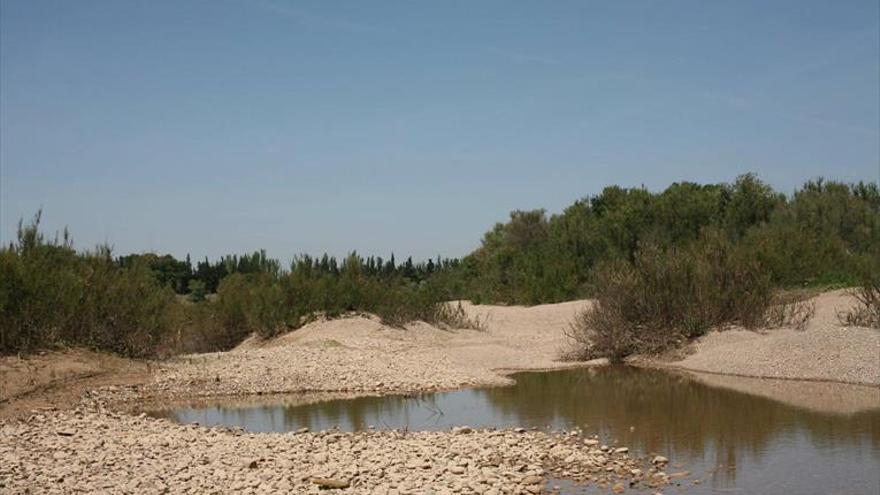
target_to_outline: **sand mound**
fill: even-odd
[[[816,314],[805,330],[781,329],[758,332],[736,329],[710,333],[693,344],[691,349],[692,353],[682,360],[662,365],[688,370],[755,377],[827,381],[857,384],[880,385],[880,331],[868,328],[841,326],[836,313],[851,306],[855,299],[846,291],[834,291],[815,296]]]
[[[300,329],[268,341],[250,339],[231,352],[185,356],[174,360],[157,372],[152,391],[163,395],[178,396],[205,396],[312,391],[389,392],[448,389],[470,386],[507,384],[510,380],[495,371],[501,370],[544,369],[573,365],[558,361],[559,352],[566,344],[565,329],[575,313],[587,303],[582,301],[525,308],[515,307],[464,305],[469,313],[487,323],[486,330],[443,330],[424,323],[415,323],[403,329],[386,326],[374,317],[356,315],[339,319],[313,322]]]

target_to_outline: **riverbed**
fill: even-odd
[[[734,390],[732,386],[716,387],[685,374],[621,366],[605,367],[515,374],[515,385],[432,393],[310,400],[309,395],[271,397],[253,402],[206,402],[187,404],[151,411],[153,415],[185,423],[242,428],[252,432],[281,432],[311,430],[369,431],[373,430],[442,431],[463,425],[479,428],[524,428],[555,431],[579,430],[630,448],[635,455],[650,456],[660,453],[674,462],[667,472],[676,475],[674,489],[694,493],[761,493],[768,494],[815,493],[861,494],[875,491],[880,482],[880,389],[848,386],[847,394],[864,395],[862,403],[843,412],[821,407],[796,406],[762,395]],[[588,489],[572,484],[563,484],[564,491],[577,492]]]

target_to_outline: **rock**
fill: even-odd
[[[538,484],[542,483],[543,479],[541,476],[534,475],[530,475],[522,479],[522,484],[527,485],[531,485]]]
[[[60,436],[74,436],[75,432],[71,430],[57,430],[56,433]]]
[[[656,483],[664,483],[667,481],[667,477],[666,473],[661,471],[661,472],[654,473],[651,477],[651,480]]]
[[[618,454],[624,454],[628,453],[629,449],[625,447],[621,447],[614,450],[615,453]]]
[[[408,469],[429,469],[433,466],[429,462],[420,460],[411,460],[406,463],[405,466]]]
[[[321,488],[326,489],[342,489],[350,487],[350,482],[346,480],[335,479],[331,478],[312,478],[311,482]]]
[[[569,430],[553,432],[527,431],[531,427],[498,429],[460,427],[444,431],[362,431],[347,433],[332,429],[320,432],[257,434],[217,427],[193,427],[150,418],[144,420],[100,407],[73,413],[52,413],[28,423],[1,423],[0,431],[0,493],[105,492],[117,489],[130,493],[217,493],[345,493],[349,490],[386,495],[416,495],[433,490],[433,495],[523,495],[553,493],[552,480],[563,479],[600,486],[606,495],[617,482],[633,492],[643,489],[658,490],[670,480],[665,474],[652,477],[661,467],[650,462],[657,454],[641,459],[615,454],[622,446],[608,441],[610,452],[598,452],[599,441],[577,427],[578,436],[572,437]],[[235,383],[236,377],[224,375],[223,384]],[[138,474],[138,482],[132,482],[132,473]]]
[[[668,459],[667,458],[663,456],[657,455],[651,460],[652,464],[659,465],[663,465],[668,463]]]
[[[682,478],[690,476],[691,473],[688,471],[682,471],[680,472],[676,472],[669,475],[669,478],[674,479]]]
[[[621,483],[617,483],[612,486],[612,490],[614,494],[619,494],[625,491],[625,486]]]

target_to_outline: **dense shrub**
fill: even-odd
[[[30,225],[19,227],[17,241],[0,251],[0,354],[64,345],[80,345],[132,356],[147,356],[231,349],[253,332],[264,338],[298,327],[318,315],[333,317],[349,312],[373,312],[390,324],[401,326],[416,319],[444,326],[479,326],[467,319],[461,308],[449,308],[441,299],[447,293],[412,279],[435,271],[442,262],[414,265],[410,259],[400,267],[352,254],[338,267],[334,259],[299,257],[288,272],[280,269],[280,264],[259,252],[248,256],[223,258],[225,275],[219,279],[216,296],[205,298],[206,284],[199,278],[188,278],[189,299],[175,296],[185,272],[171,257],[150,255],[128,256],[114,259],[108,246],[85,252],[76,252],[66,232],[61,239],[47,240],[39,230],[39,213]]]
[[[565,300],[594,295],[590,292],[596,285],[597,267],[616,261],[632,263],[642,246],[650,244],[662,248],[682,248],[700,237],[706,228],[722,232],[732,243],[741,244],[768,271],[774,284],[781,287],[851,285],[858,283],[856,259],[880,246],[880,192],[875,184],[848,184],[819,180],[809,181],[788,199],[750,174],[741,176],[732,184],[701,185],[687,182],[673,184],[663,191],[655,193],[642,188],[607,187],[600,194],[577,201],[558,215],[547,216],[542,210],[512,212],[509,222],[498,224],[484,236],[481,246],[461,261],[456,270],[459,281],[449,285],[461,291],[456,296],[482,302],[534,304]]]
[[[213,300],[184,306],[179,313],[180,325],[171,342],[166,347],[179,349],[183,352],[200,352],[231,349],[253,332],[263,338],[270,338],[319,317],[334,317],[355,313],[370,313],[379,316],[384,323],[399,327],[418,320],[449,328],[483,328],[484,323],[468,317],[461,306],[443,302],[443,292],[426,283],[414,283],[399,275],[368,275],[363,258],[353,253],[340,266],[323,268],[309,257],[301,257],[294,261],[290,271],[274,273],[262,272],[247,274],[237,273],[224,277]]]
[[[7,353],[65,344],[86,346],[132,356],[146,356],[152,353],[169,324],[170,307],[175,303],[173,292],[159,283],[146,265],[137,262],[121,267],[113,261],[109,248],[102,246],[91,252],[76,253],[66,233],[62,239],[46,240],[39,230],[40,213],[29,226],[20,225],[16,242],[0,251],[0,352]]]
[[[206,298],[206,285],[203,281],[196,279],[190,279],[187,284],[187,288],[189,296],[189,300],[195,303],[204,301]]]
[[[570,328],[570,334],[580,345],[578,358],[608,357],[615,361],[634,353],[654,353],[675,347],[716,327],[731,325],[740,325],[747,328],[766,326],[769,318],[795,319],[803,315],[803,310],[770,311],[782,303],[776,298],[770,275],[747,252],[733,243],[720,231],[708,230],[697,240],[683,247],[664,248],[653,244],[642,246],[632,263],[621,260],[610,262],[596,271],[596,304],[577,315]]]
[[[266,274],[233,274],[222,281],[218,289],[217,300],[213,303],[219,334],[225,336],[229,346],[235,345],[251,333],[256,333],[264,337],[274,336],[283,325],[286,312],[282,291],[273,276]]]

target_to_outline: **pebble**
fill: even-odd
[[[650,460],[608,456],[569,435],[515,428],[496,430],[462,426],[446,432],[393,431],[274,433],[248,433],[229,428],[196,427],[149,417],[132,416],[109,411],[99,403],[69,412],[49,412],[27,422],[0,423],[0,491],[13,493],[100,492],[117,489],[122,493],[181,493],[238,492],[254,494],[280,492],[308,494],[337,489],[350,493],[414,494],[432,492],[436,495],[543,493],[547,476],[608,486],[635,481],[630,473],[650,467]],[[77,448],[67,449],[66,437],[57,435],[60,430],[76,432]],[[666,475],[640,481],[646,488],[656,488],[666,481]]]
[[[342,480],[330,478],[313,478],[311,482],[322,488],[329,489],[342,489],[350,487],[350,482],[346,480]]]

